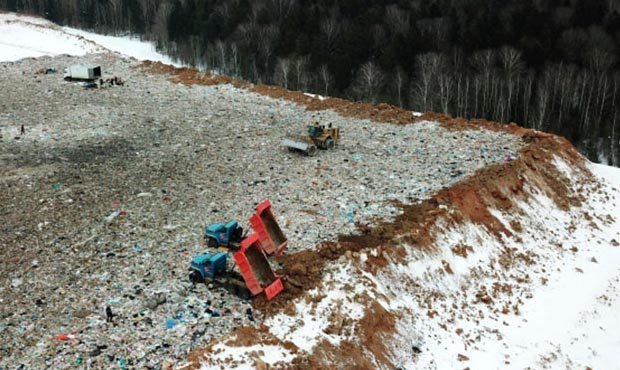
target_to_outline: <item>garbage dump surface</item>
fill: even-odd
[[[311,249],[324,240],[334,240],[338,234],[358,233],[356,224],[395,217],[400,211],[392,200],[410,203],[474,173],[479,168],[515,158],[522,143],[512,135],[482,130],[451,132],[432,121],[403,126],[342,117],[332,111],[313,112],[287,101],[273,99],[230,86],[188,86],[169,82],[165,76],[147,74],[135,62],[110,53],[80,57],[56,56],[0,64],[4,88],[0,92],[0,258],[4,261],[0,270],[0,368],[64,368],[79,366],[99,368],[158,366],[184,360],[187,352],[231,331],[236,326],[261,324],[261,313],[245,314],[249,304],[220,289],[209,290],[205,284],[192,286],[187,277],[191,257],[210,250],[203,243],[203,226],[248,215],[260,200],[270,198],[289,243],[289,252]],[[330,122],[342,129],[341,145],[312,157],[300,156],[279,145],[284,133],[298,131],[301,125],[315,121]],[[34,72],[49,67],[59,71],[75,63],[101,65],[104,79],[119,75],[126,83],[122,86],[88,89],[62,80],[62,73],[38,75]],[[106,309],[109,305],[114,316],[111,322],[106,322]]]

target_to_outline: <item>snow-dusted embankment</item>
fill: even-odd
[[[574,171],[561,159],[554,163],[573,180],[573,191],[583,194],[583,204],[567,211],[560,208],[539,189],[525,185],[528,200],[519,200],[511,211],[490,210],[514,236],[499,240],[483,226],[470,223],[447,228],[437,239],[440,255],[422,256],[413,253],[409,255],[407,269],[395,262],[375,281],[379,287],[393,286],[395,281],[407,282],[420,281],[427,297],[433,292],[439,297],[429,305],[421,304],[416,290],[406,284],[398,284],[397,292],[387,300],[397,311],[402,308],[412,313],[399,320],[392,353],[405,368],[426,368],[441,369],[467,367],[477,369],[571,368],[619,369],[620,320],[616,314],[620,305],[620,218],[620,169],[591,164],[587,167],[596,176],[596,182],[591,182],[578,171]],[[408,356],[406,347],[409,341],[417,344],[423,351],[415,356]],[[453,252],[460,246],[471,247],[466,256]],[[453,273],[447,273],[445,266],[449,266]]]

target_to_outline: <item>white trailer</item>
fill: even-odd
[[[64,79],[69,80],[83,80],[92,81],[96,79],[101,77],[101,67],[94,65],[73,65],[66,68],[64,75]]]

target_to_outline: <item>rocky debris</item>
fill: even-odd
[[[516,136],[483,130],[451,132],[431,121],[405,126],[375,123],[353,117],[344,118],[332,111],[309,111],[288,101],[277,100],[228,85],[210,86],[188,86],[170,83],[164,76],[151,75],[135,67],[137,63],[109,53],[82,57],[57,56],[3,63],[3,84],[12,88],[0,90],[0,148],[1,256],[9,268],[0,269],[0,335],[10,339],[0,344],[0,367],[24,365],[29,368],[69,368],[79,362],[95,368],[120,367],[155,367],[184,358],[190,349],[203,345],[241,325],[261,325],[262,314],[228,292],[189,283],[187,267],[192,256],[208,249],[202,243],[202,228],[207,224],[233,219],[243,220],[263,198],[271,199],[277,217],[288,239],[291,252],[311,249],[323,241],[358,232],[358,226],[396,217],[401,211],[392,201],[411,203],[461,179],[490,164],[512,160],[522,144]],[[312,159],[289,152],[278,144],[285,133],[302,131],[307,123],[318,121],[342,128],[342,143],[334,151],[322,151]],[[125,85],[86,89],[79,84],[63,81],[59,74],[31,74],[43,68],[60,69],[75,63],[100,63],[107,78],[120,75]],[[108,305],[114,314],[112,322],[105,321]],[[293,270],[302,276],[308,266],[300,265]],[[14,140],[24,124],[25,134]],[[360,258],[349,251],[346,258]]]

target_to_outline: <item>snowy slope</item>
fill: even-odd
[[[29,57],[38,57],[46,55],[53,56],[63,54],[79,56],[91,53],[99,53],[111,51],[141,60],[150,60],[178,66],[172,59],[156,51],[152,43],[129,37],[120,37],[106,36],[66,27],[60,27],[55,24],[44,19],[8,13],[0,13],[0,61],[14,61]]]
[[[23,17],[12,14],[0,14],[0,61],[13,61],[28,57],[38,57],[46,55],[52,56],[61,54],[80,55],[105,51],[101,47],[87,40],[67,34],[51,23],[43,20],[30,17]]]
[[[138,38],[127,36],[120,37],[103,35],[63,26],[62,30],[68,34],[82,37],[104,47],[109,50],[141,60],[148,60],[161,62],[165,64],[173,65],[179,67],[184,66],[180,63],[176,62],[171,58],[158,52],[152,43],[143,41]]]
[[[518,240],[509,240],[507,245],[532,258],[532,262],[511,261],[514,265],[504,273],[494,260],[500,257],[489,251],[501,251],[504,247],[482,227],[470,225],[446,233],[441,241],[444,254],[423,259],[410,266],[415,271],[424,271],[427,289],[435,289],[447,295],[446,306],[456,303],[460,310],[437,309],[437,316],[432,319],[425,317],[403,322],[402,336],[420,344],[424,351],[416,358],[402,360],[406,368],[444,369],[469,366],[474,369],[575,368],[620,369],[620,331],[620,320],[616,314],[620,306],[620,249],[616,244],[620,239],[620,169],[591,164],[590,169],[603,183],[602,189],[589,197],[582,207],[568,212],[558,209],[552,201],[535,189],[527,189],[533,195],[529,202],[521,202],[520,211],[509,215],[495,210],[495,215],[509,228],[511,220],[518,219],[523,229]],[[475,303],[477,294],[484,285],[489,292],[496,283],[511,287],[493,296],[493,304]],[[419,277],[419,272],[401,270],[378,279],[380,285],[387,286],[392,279],[405,279],[412,273]],[[450,248],[457,244],[472,245],[474,252],[465,259],[450,252]],[[439,260],[446,260],[455,272],[452,276],[443,274]],[[399,304],[407,305],[407,292],[404,288]],[[516,313],[512,308],[518,301],[522,301]],[[582,216],[587,213],[593,216],[592,222]],[[507,314],[500,311],[502,307],[508,307]],[[459,353],[469,358],[459,360]],[[557,165],[569,168],[559,160]],[[422,306],[414,311],[423,312]],[[477,270],[483,265],[484,271]]]

